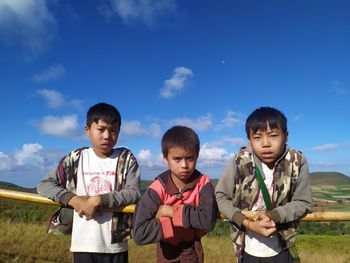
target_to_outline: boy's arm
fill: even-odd
[[[140,191],[140,175],[141,175],[138,163],[133,155],[131,155],[130,164],[126,175],[126,179],[124,187],[119,191],[114,191],[104,194],[100,195],[101,199],[101,208],[113,208],[137,203],[141,196]]]
[[[303,157],[301,162],[300,173],[296,185],[295,191],[292,194],[291,201],[282,206],[279,206],[275,208],[267,213],[272,220],[276,223],[284,223],[293,221],[301,218],[311,211],[311,205],[312,201],[310,180],[307,160]]]
[[[69,191],[63,186],[61,184],[59,181],[58,176],[58,167],[56,167],[49,172],[47,176],[42,179],[37,186],[37,192],[41,195],[57,202],[65,206],[68,206],[68,204],[72,197],[76,196],[75,194]]]
[[[172,223],[170,218],[166,217],[156,218],[157,211],[162,202],[157,192],[151,188],[148,188],[141,198],[136,207],[133,219],[133,238],[136,244],[142,245],[152,243],[159,242],[160,240],[170,238],[174,236]]]
[[[198,206],[194,205],[174,205],[172,219],[173,225],[177,227],[192,228],[200,229],[206,232],[212,230],[215,225],[218,211],[216,202],[215,198],[214,189],[207,176],[203,177],[203,184],[204,184],[199,193],[199,202]]]
[[[227,218],[231,221],[235,223],[237,226],[242,227],[242,223],[246,216],[242,213],[240,209],[234,206],[233,207],[233,202],[235,191],[235,178],[237,174],[237,168],[234,162],[233,158],[230,158],[220,179],[219,180],[215,190],[216,199],[218,206],[219,212],[223,214]]]

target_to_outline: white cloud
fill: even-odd
[[[65,100],[63,95],[59,92],[55,90],[51,89],[41,89],[36,91],[39,95],[43,97],[49,108],[58,109],[58,108],[67,107],[72,107],[77,110],[82,111],[83,109],[83,105],[82,101],[77,99]]]
[[[141,127],[141,123],[138,121],[130,121],[128,122],[124,122],[122,125],[122,132],[128,135],[135,136],[144,136],[148,133]]]
[[[12,165],[11,162],[11,161],[8,155],[7,155],[2,152],[0,152],[0,171],[6,171],[10,170]]]
[[[302,114],[298,114],[300,115],[296,115],[294,118],[294,121],[299,121],[304,119],[304,115]]]
[[[53,167],[58,165],[58,161],[67,153],[56,150],[45,150],[41,144],[37,143],[28,143],[22,145],[21,149],[17,150],[13,153],[6,154],[0,152],[0,180],[11,182],[15,183],[21,186],[30,187],[34,187],[47,173]]]
[[[174,69],[174,73],[171,79],[166,80],[163,87],[160,92],[161,97],[165,98],[169,98],[173,97],[183,90],[188,81],[193,75],[192,70],[184,67],[177,67]]]
[[[151,26],[156,23],[158,18],[163,17],[172,13],[176,12],[177,6],[175,0],[117,0],[110,0],[109,3],[99,7],[98,9],[101,13],[107,17],[109,17],[115,13],[120,16],[125,24],[130,24],[134,22],[140,21],[146,25]]]
[[[40,131],[44,134],[60,137],[69,137],[76,138],[78,134],[78,128],[77,117],[74,113],[74,115],[62,116],[64,117],[45,116],[40,122],[39,127]]]
[[[137,159],[143,171],[145,169],[149,171],[157,171],[157,173],[160,173],[160,171],[165,169],[166,166],[164,161],[162,155],[157,156],[159,157],[153,158],[150,149],[142,149],[137,155]]]
[[[123,133],[130,136],[143,137],[143,136],[160,137],[162,133],[162,130],[159,124],[155,123],[150,124],[148,127],[142,127],[142,126],[141,122],[134,120],[133,121],[123,122],[122,127],[121,129]]]
[[[33,76],[33,81],[38,82],[44,82],[52,80],[58,79],[66,74],[66,72],[65,68],[61,65],[54,65],[56,66],[52,66],[47,69],[43,70],[42,72]]]
[[[46,49],[53,37],[53,33],[56,29],[56,21],[52,13],[49,11],[45,0],[2,0],[0,3],[0,40],[9,46],[17,45],[22,47],[34,54],[39,53]]]
[[[339,95],[347,95],[349,91],[348,90],[342,83],[336,80],[331,82],[331,86],[333,91],[334,92]]]
[[[330,167],[334,166],[334,164],[330,162],[320,161],[317,162],[313,164],[313,165],[317,167]]]
[[[149,134],[154,137],[160,137],[162,134],[162,130],[159,124],[154,123],[150,125],[149,128]]]
[[[339,147],[339,145],[337,144],[326,144],[324,145],[316,146],[311,149],[312,151],[319,152],[326,152],[331,151]]]
[[[187,126],[192,128],[195,130],[200,131],[204,131],[209,129],[213,124],[213,119],[211,114],[209,113],[208,112],[207,116],[201,116],[195,119],[185,118],[180,118],[174,119],[169,121],[170,125],[178,125]]]
[[[242,114],[237,112],[229,111],[227,111],[226,116],[216,128],[218,130],[220,130],[224,128],[229,128],[234,126],[240,124],[244,123],[242,119]]]
[[[207,167],[211,167],[220,166],[226,163],[229,156],[227,149],[209,144],[203,144],[200,150],[199,159],[198,161],[200,166],[205,168]]]
[[[230,138],[223,138],[212,143],[210,144],[215,145],[231,145],[239,148],[246,145],[247,144],[246,140],[245,140],[241,138],[234,138],[228,137]]]
[[[33,165],[35,163],[39,165],[43,165],[44,163],[44,159],[38,152],[42,150],[43,146],[37,143],[32,143],[30,144],[23,144],[22,149],[15,153],[14,158],[16,162],[17,165],[21,166],[30,163]]]
[[[64,100],[62,94],[57,91],[48,89],[40,89],[42,90],[37,90],[37,93],[43,97],[50,108],[59,108],[63,106],[64,104]]]
[[[149,149],[144,149],[140,150],[140,151],[137,156],[139,161],[149,160],[151,157],[151,153]]]

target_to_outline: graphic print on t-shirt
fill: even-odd
[[[104,193],[111,192],[112,190],[112,184],[108,181],[98,176],[91,178],[89,185],[87,187],[88,195],[91,196],[99,195]]]

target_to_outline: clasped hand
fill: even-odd
[[[95,196],[74,196],[67,204],[74,208],[74,210],[78,213],[80,217],[86,216],[87,220],[93,219],[100,211],[98,209],[101,203],[101,199],[99,195]]]
[[[260,211],[254,216],[253,220],[245,219],[248,220],[244,225],[247,229],[258,234],[266,237],[270,236],[277,231],[276,225],[274,221],[266,214],[266,211]]]

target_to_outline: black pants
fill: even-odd
[[[286,250],[282,250],[278,255],[271,257],[258,257],[252,256],[244,252],[243,257],[242,263],[293,263],[293,260],[291,255],[288,249]]]
[[[128,263],[128,252],[126,251],[127,252],[115,253],[91,253],[85,252],[73,252],[73,263]]]

